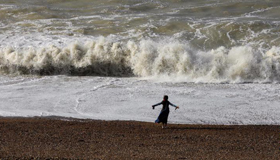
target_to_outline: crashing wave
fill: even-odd
[[[280,82],[280,63],[279,59],[280,53],[280,48],[273,47],[265,53],[263,53],[251,46],[238,46],[230,48],[221,47],[208,51],[203,51],[194,49],[187,43],[175,40],[169,41],[165,40],[157,41],[149,39],[139,41],[139,42],[132,41],[110,42],[103,38],[95,41],[90,41],[83,43],[72,43],[65,47],[52,46],[37,48],[33,47],[23,48],[14,48],[10,47],[2,48],[0,52],[0,72],[3,74],[28,74],[51,75],[57,74],[76,75],[86,76],[87,75],[112,76],[166,77],[178,78],[184,81],[193,82],[210,82],[214,83],[227,82],[231,83],[240,82]]]

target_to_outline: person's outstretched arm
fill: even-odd
[[[175,109],[175,110],[178,109],[180,109],[178,108],[180,107],[175,105],[170,102],[169,103],[170,105],[176,108]]]
[[[156,105],[157,106],[162,104],[162,102],[161,102],[159,103],[158,103],[154,105],[152,105],[153,110],[154,109]]]

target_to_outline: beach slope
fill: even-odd
[[[50,118],[0,118],[0,159],[98,159],[276,159],[280,158],[279,144],[280,140],[280,126],[242,125],[238,126],[208,125],[179,125],[175,124],[169,125],[167,129],[161,129],[161,126],[153,123],[128,121],[109,121],[87,120],[72,119]]]

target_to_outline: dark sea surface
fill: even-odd
[[[0,0],[0,74],[5,75],[38,75],[73,75],[143,77],[155,76],[180,77],[183,81],[192,82],[196,81],[221,83],[228,82],[252,82],[271,83],[280,81],[280,65],[279,61],[280,51],[280,1],[276,0],[163,0],[111,0],[107,1],[95,0],[23,0]]]

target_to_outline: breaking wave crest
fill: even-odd
[[[28,74],[51,75],[57,74],[74,75],[123,76],[154,77],[164,79],[175,79],[180,81],[214,83],[237,83],[252,82],[267,83],[280,81],[280,47],[272,47],[264,53],[259,49],[252,46],[238,46],[230,48],[220,47],[216,49],[205,51],[194,49],[186,42],[175,40],[163,40],[157,41],[149,39],[138,41],[140,42],[132,41],[111,42],[102,37],[101,39],[89,41],[84,43],[78,42],[69,44],[65,47],[56,46],[54,45],[46,47],[30,47],[24,48],[2,47],[0,51],[0,73],[5,74]]]

